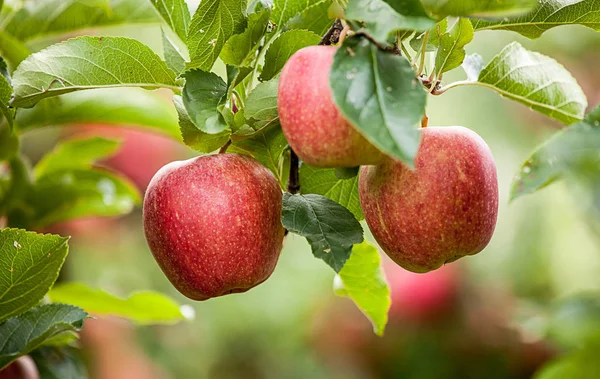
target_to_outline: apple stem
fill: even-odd
[[[226,153],[227,150],[230,145],[231,145],[232,141],[230,138],[219,150],[219,154],[222,154]]]
[[[288,181],[287,186],[287,191],[292,194],[296,194],[300,190],[299,175],[299,159],[296,153],[290,147],[290,172]]]
[[[421,127],[424,128],[428,126],[428,117],[425,113],[421,121]]]

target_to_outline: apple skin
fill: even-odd
[[[0,371],[0,379],[39,379],[40,377],[38,370],[33,360],[30,356],[26,355],[21,357],[20,357],[5,368]]]
[[[474,131],[461,127],[429,127],[422,129],[422,141],[415,160],[415,170],[411,170],[404,164],[390,158],[380,165],[362,167],[359,176],[359,197],[366,221],[373,235],[383,250],[396,263],[407,270],[419,273],[427,272],[467,255],[474,255],[484,249],[492,237],[496,222],[498,209],[498,186],[495,162],[488,146]]]
[[[280,77],[278,91],[278,110],[283,133],[295,153],[305,162],[315,167],[329,168],[340,167],[353,167],[361,165],[379,164],[385,156],[370,143],[343,117],[334,103],[329,83],[329,74],[336,48],[331,46],[310,46],[297,51],[285,64]]]
[[[168,164],[159,170],[151,181],[146,192],[143,209],[144,230],[148,244],[157,262],[171,283],[184,295],[195,300],[203,300],[232,293],[245,292],[266,280],[274,270],[282,247],[284,230],[280,220],[282,205],[282,192],[277,181],[270,171],[250,157],[236,154],[216,154]]]

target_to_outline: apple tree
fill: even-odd
[[[484,249],[493,234],[499,204],[495,162],[484,140],[466,127],[428,127],[427,100],[460,86],[482,86],[567,126],[531,155],[518,172],[511,189],[511,200],[534,192],[562,178],[574,184],[574,190],[592,194],[590,212],[599,213],[600,108],[588,107],[587,99],[573,76],[557,61],[512,41],[487,62],[479,55],[464,52],[476,32],[502,29],[534,40],[549,29],[575,23],[600,31],[600,2],[596,0],[505,0],[499,1],[449,0],[203,0],[194,12],[184,0],[0,0],[0,112],[0,369],[23,356],[32,354],[41,370],[53,371],[43,360],[52,349],[73,357],[73,342],[89,314],[114,314],[142,324],[177,322],[188,314],[173,300],[159,293],[139,292],[123,300],[101,289],[67,281],[54,284],[69,252],[69,238],[43,232],[53,224],[88,216],[107,217],[123,215],[144,203],[144,228],[151,251],[171,283],[185,295],[196,300],[246,291],[268,279],[274,268],[288,232],[307,238],[314,256],[332,268],[336,294],[351,298],[372,323],[375,333],[383,335],[391,300],[377,248],[363,238],[365,224],[384,252],[405,269],[423,273]],[[199,157],[165,166],[153,179],[144,198],[128,179],[96,164],[119,149],[119,141],[103,138],[72,139],[59,144],[33,166],[18,147],[23,136],[39,128],[88,122],[137,126],[175,139],[197,151]],[[105,27],[151,23],[162,25],[160,47],[154,49],[132,36],[104,35]],[[445,73],[463,69],[465,80],[447,82]],[[587,354],[583,349],[571,361]]]

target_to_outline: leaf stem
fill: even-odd
[[[449,84],[440,88],[436,88],[430,92],[433,95],[440,95],[444,93],[448,90],[455,87],[470,85],[481,85],[481,83],[474,81],[467,80],[463,80],[461,81],[457,81]]]
[[[410,54],[405,46],[402,42],[399,42],[399,43],[401,50],[407,59],[411,62],[412,62],[413,58]]]
[[[424,35],[422,45],[420,56],[420,62],[417,74],[417,76],[420,76],[423,71],[425,64],[425,62],[426,48],[429,35],[429,31],[426,31]]]

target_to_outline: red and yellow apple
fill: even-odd
[[[397,264],[410,271],[422,273],[437,269],[444,264],[454,261],[464,256],[476,254],[485,248],[491,239],[496,223],[498,208],[498,186],[495,162],[489,148],[482,138],[472,131],[462,127],[430,127],[422,129],[422,141],[415,160],[415,170],[390,158],[380,165],[361,167],[359,182],[359,193],[361,205],[371,232],[383,250]]]
[[[282,192],[277,181],[271,172],[252,158],[236,154],[217,154],[171,163],[159,170],[151,181],[146,192],[143,209],[144,230],[149,247],[159,265],[169,280],[183,295],[195,300],[203,300],[232,293],[245,292],[266,280],[274,270],[282,247],[284,230],[280,220],[282,205]]]
[[[329,82],[329,74],[336,48],[331,46],[310,46],[297,51],[285,64],[280,77],[278,91],[278,111],[283,132],[292,149],[304,162],[316,167],[351,167],[380,163],[384,157],[382,153],[365,139],[343,116],[334,103]]]

